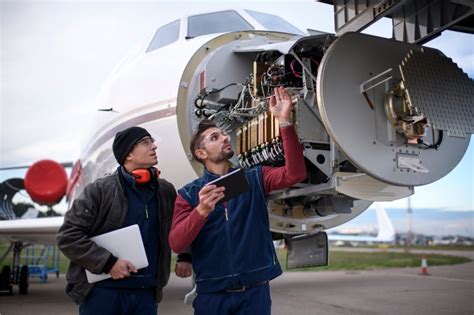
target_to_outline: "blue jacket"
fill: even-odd
[[[139,269],[137,273],[133,273],[128,277],[119,280],[109,279],[97,282],[95,286],[113,288],[155,288],[157,285],[157,262],[159,254],[159,225],[157,196],[158,182],[154,179],[145,184],[136,184],[133,177],[125,171],[122,166],[117,169],[122,177],[125,195],[128,202],[127,218],[123,227],[138,224],[148,260],[148,267]]]
[[[197,293],[203,293],[216,292],[244,285],[251,285],[275,278],[282,273],[276,254],[271,235],[263,182],[262,167],[258,166],[244,171],[250,186],[250,190],[230,200],[224,204],[219,202],[210,214],[204,226],[191,245],[191,251],[193,259],[193,266],[196,276]],[[198,193],[205,184],[219,177],[205,170],[204,175],[179,190],[179,194],[195,208],[199,203]]]

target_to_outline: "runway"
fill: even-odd
[[[272,315],[347,314],[469,314],[474,314],[474,262],[452,266],[428,267],[429,276],[418,275],[419,268],[390,269],[354,272],[355,271],[307,272],[288,272],[271,282],[272,298],[273,302]],[[38,280],[32,279],[30,285],[30,293],[26,296],[19,296],[16,289],[14,296],[0,297],[0,315],[15,315],[78,314],[78,309],[64,292],[65,282],[64,275],[58,279],[50,278],[46,284],[40,284]],[[183,298],[190,288],[190,281],[177,278],[173,274],[166,289],[164,299],[159,308],[159,314],[193,314],[192,307],[183,303]],[[473,252],[466,254],[472,257]]]

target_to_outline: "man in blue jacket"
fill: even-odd
[[[282,273],[272,241],[266,204],[266,196],[271,191],[285,188],[304,180],[306,172],[302,149],[291,121],[291,100],[286,90],[278,87],[270,100],[270,109],[279,122],[285,155],[285,167],[275,167],[259,166],[244,170],[251,189],[223,203],[219,202],[224,196],[224,188],[205,184],[232,171],[228,161],[233,155],[230,138],[211,122],[202,120],[191,140],[191,151],[195,159],[205,166],[204,175],[179,190],[175,205],[172,227],[169,239],[171,247],[175,252],[181,252],[190,246],[195,274],[197,296],[193,303],[196,315],[255,314],[263,315],[271,313],[271,304],[269,281]]]

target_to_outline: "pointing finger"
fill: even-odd
[[[281,100],[281,93],[279,88],[278,87],[274,89],[275,93],[276,100],[279,101]]]

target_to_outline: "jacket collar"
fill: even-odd
[[[136,188],[137,187],[135,181],[134,177],[129,173],[127,172],[123,166],[119,166],[116,171],[118,177],[119,177],[122,188],[123,190],[125,187],[125,185]],[[156,174],[152,169],[151,171],[150,169],[152,178],[148,184],[151,189],[159,188],[159,184],[157,179],[155,178]]]
[[[118,168],[118,172],[120,172],[124,181],[124,183],[130,186],[136,187],[135,186],[135,181],[132,175],[125,170],[123,166],[121,166]]]

